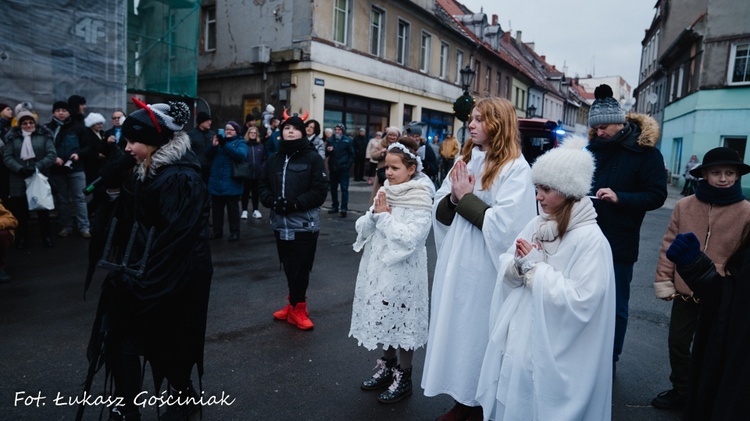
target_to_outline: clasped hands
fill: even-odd
[[[522,275],[524,275],[532,269],[535,265],[543,260],[543,256],[540,245],[536,243],[532,244],[522,238],[518,238],[516,241],[516,250],[514,260],[515,265],[518,271]]]
[[[451,195],[450,199],[452,203],[457,204],[462,199],[465,194],[472,193],[474,189],[475,181],[474,175],[469,173],[466,163],[460,159],[454,166],[450,173],[451,189]]]

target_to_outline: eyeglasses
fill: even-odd
[[[20,122],[21,126],[34,126],[37,124],[33,121],[28,120],[21,123]]]
[[[236,131],[236,130],[232,128],[227,128],[224,130],[228,132],[229,131],[237,132]]]

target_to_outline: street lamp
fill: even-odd
[[[537,108],[535,105],[530,105],[527,109],[527,113],[526,117],[528,118],[532,118],[535,117]]]
[[[460,141],[462,145],[466,142],[467,122],[468,121],[475,102],[474,98],[470,95],[469,90],[476,72],[467,65],[466,67],[460,70],[460,78],[463,91],[463,95],[454,101],[454,111],[455,117],[464,123],[461,132]]]

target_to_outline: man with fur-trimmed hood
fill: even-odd
[[[660,208],[667,198],[666,175],[662,153],[655,147],[659,137],[658,123],[650,116],[632,113],[627,115],[613,96],[612,89],[607,85],[601,85],[595,89],[595,100],[591,107],[588,122],[590,127],[588,148],[594,155],[596,163],[593,186],[590,194],[595,196],[594,204],[598,215],[597,222],[610,244],[613,254],[616,289],[616,317],[613,359],[613,371],[622,349],[627,325],[630,288],[634,264],[637,260],[640,228],[646,212]]]

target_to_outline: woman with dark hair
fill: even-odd
[[[226,209],[230,234],[228,241],[239,241],[240,229],[240,198],[244,188],[242,179],[232,177],[232,168],[234,163],[242,163],[247,157],[247,142],[239,135],[240,129],[239,124],[233,121],[228,121],[222,133],[215,137],[207,155],[213,162],[209,179],[208,188],[211,198],[213,225],[213,233],[212,238],[219,239],[223,237],[223,231],[224,213]]]
[[[305,132],[308,139],[313,146],[321,157],[325,160],[325,143],[321,136],[321,128],[319,122],[315,120],[308,120],[305,124]]]
[[[35,174],[36,170],[46,174],[57,158],[52,132],[38,124],[36,116],[32,112],[23,110],[15,116],[19,124],[11,129],[6,136],[3,152],[3,163],[9,171],[9,197],[6,204],[9,210],[18,219],[18,228],[16,232],[16,248],[21,249],[26,246],[30,214],[26,192],[26,186],[25,179]],[[53,247],[49,218],[49,210],[36,210],[43,242],[46,247]]]

